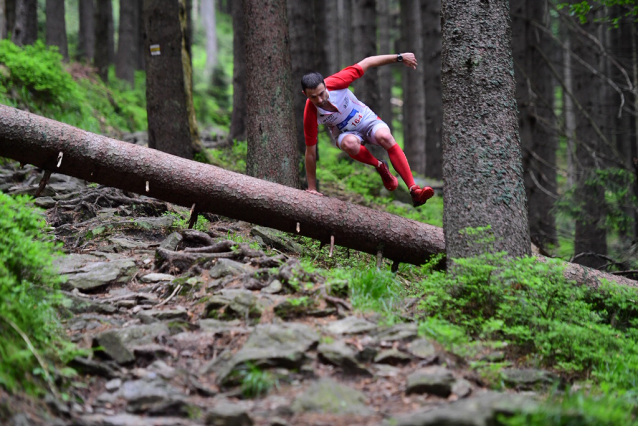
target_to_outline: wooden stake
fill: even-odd
[[[35,199],[41,195],[45,188],[48,183],[51,176],[52,172],[46,169],[41,180],[39,184],[39,187],[35,195]]]
[[[329,257],[331,258],[333,253],[334,247],[334,235],[331,235],[330,240],[330,246]]]
[[[198,217],[198,214],[196,210],[196,203],[194,203],[191,208],[190,211],[190,216],[189,220],[188,229],[192,229],[196,222]]]

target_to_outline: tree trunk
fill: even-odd
[[[425,112],[426,100],[425,96],[423,67],[419,66],[416,70],[403,66],[403,123],[404,151],[412,170],[423,175],[426,169],[426,133]],[[420,8],[419,0],[400,0],[401,12],[401,28],[403,44],[402,51],[413,52],[417,55],[423,51]]]
[[[113,63],[114,55],[114,30],[113,17],[112,0],[97,0],[97,4],[95,18],[95,38],[94,65],[97,69],[98,74],[104,82],[108,82],[108,72],[109,66]]]
[[[508,2],[504,0],[485,2],[468,2],[464,0],[442,0],[442,94],[444,111],[443,132],[444,223],[448,255],[452,258],[468,257],[489,251],[506,251],[510,256],[518,257],[530,254],[530,241],[527,217],[527,204],[524,186],[515,96],[516,92],[511,47],[511,34]],[[489,226],[494,239],[492,243],[480,243],[472,232],[463,232],[468,228],[475,228]]]
[[[391,105],[393,80],[392,67],[384,66],[377,69],[379,79],[380,109],[378,112],[379,116],[385,121],[392,131],[393,125],[392,103]],[[396,51],[393,46],[390,30],[392,23],[389,7],[390,0],[377,0],[378,27],[379,52],[383,54],[388,54]]]
[[[366,57],[377,55],[377,43],[376,4],[376,0],[353,0],[352,12],[353,38],[353,46],[354,62],[358,62]],[[366,71],[363,77],[353,83],[356,96],[376,113],[380,112],[380,100],[377,68],[371,68]]]
[[[137,6],[137,25],[138,31],[136,40],[137,46],[136,51],[138,52],[136,58],[137,56],[136,69],[139,70],[146,70],[145,49],[145,42],[146,44],[144,26],[143,4],[143,0],[133,0]]]
[[[188,159],[194,159],[196,154],[207,156],[199,137],[192,97],[192,72],[186,46],[185,36],[187,29],[185,0],[144,0],[145,53],[147,78],[146,87],[147,109],[149,136],[149,147]]]
[[[137,145],[118,141],[0,104],[0,156],[35,165],[36,167],[159,199],[189,208],[195,202],[197,211],[217,214],[329,242],[331,234],[338,245],[373,254],[380,250],[386,258],[405,263],[421,264],[434,254],[445,253],[443,229],[328,197],[320,197],[298,190],[231,172],[209,165],[186,160]],[[565,277],[581,284],[597,287],[603,279],[636,288],[637,281],[566,263]]]
[[[37,0],[16,0],[15,15],[15,21],[12,33],[12,42],[19,46],[32,45],[37,39]]]
[[[194,29],[192,17],[192,0],[185,0],[184,12],[186,19],[186,28],[184,34],[184,41],[188,55],[190,66],[192,70],[192,49],[194,33]],[[191,75],[191,85],[192,83],[192,73]]]
[[[440,0],[422,0],[421,5],[423,40],[423,54],[419,61],[423,66],[426,106],[426,165],[425,174],[429,177],[442,180],[442,129],[443,111],[441,89],[441,29]]]
[[[96,27],[95,29],[95,5],[94,0],[79,0],[79,21],[78,48],[76,58],[79,61],[92,62],[94,57]]]
[[[292,71],[292,78],[294,119],[296,124],[296,145],[300,154],[303,155],[305,151],[305,143],[303,123],[303,115],[306,102],[306,98],[301,91],[300,81],[304,74],[315,71],[320,72],[317,68],[315,45],[315,37],[314,28],[316,23],[314,13],[308,13],[308,3],[295,0],[287,0],[288,23],[288,27],[290,42],[290,51]],[[330,70],[331,74],[339,70]]]
[[[604,169],[604,164],[598,154],[602,152],[603,145],[594,127],[596,119],[601,117],[598,113],[600,106],[600,81],[591,71],[579,63],[573,61],[574,94],[577,101],[591,115],[587,117],[581,113],[576,114],[576,133],[577,137],[576,150],[577,179],[575,195],[575,199],[578,209],[574,245],[574,256],[581,256],[576,259],[576,263],[595,268],[605,265],[608,261],[595,255],[607,255],[607,249],[605,219],[605,189],[596,179],[596,169]],[[572,43],[574,54],[593,67],[597,69],[598,61],[598,56],[589,39],[582,36],[572,38]],[[594,25],[591,20],[580,28],[591,34],[594,33]]]
[[[11,38],[12,34],[15,24],[16,0],[5,0],[5,20],[6,18],[5,27],[5,34],[3,38]]]
[[[315,70],[325,76],[330,75],[338,71],[338,70],[330,68],[328,62],[329,53],[328,48],[328,40],[330,36],[327,29],[327,9],[326,0],[314,0],[314,41],[315,61]]]
[[[512,27],[513,31],[512,41],[517,87],[517,99],[519,114],[519,126],[526,190],[528,201],[528,215],[531,241],[539,247],[544,248],[557,244],[556,227],[553,205],[557,197],[556,166],[556,125],[554,118],[554,88],[553,79],[548,65],[543,58],[543,53],[546,58],[553,56],[547,50],[553,45],[552,40],[534,24],[541,25],[549,29],[549,13],[546,1],[520,0],[511,0]]]
[[[120,1],[120,16],[119,27],[118,48],[116,60],[116,76],[120,79],[127,81],[133,88],[135,83],[135,71],[137,60],[137,55],[140,54],[137,50],[137,36],[139,31],[137,27],[138,23],[137,8],[137,2],[128,0],[130,1]]]
[[[209,81],[213,71],[217,62],[217,47],[215,5],[215,0],[202,0],[201,5],[201,12],[202,24],[206,37],[206,54],[205,77],[205,81]]]
[[[566,136],[567,154],[566,163],[567,161],[567,183],[569,188],[573,187],[576,181],[575,160],[575,150],[576,122],[575,113],[572,96],[573,90],[572,59],[571,61],[571,39],[569,33],[564,36],[563,63],[563,76],[564,80],[563,97],[563,111],[564,131]]]
[[[286,0],[243,0],[246,37],[246,87],[252,101],[247,104],[247,126],[248,148],[246,163],[247,175],[275,182],[295,188],[299,187],[299,157],[295,138],[296,130],[293,107],[290,48],[286,15]]]
[[[339,25],[338,0],[324,0],[325,4],[325,30],[326,38],[323,43],[323,45],[326,51],[326,61],[325,68],[328,74],[332,74],[340,70],[339,52],[340,48],[340,41],[338,37],[339,33]]]
[[[7,27],[6,6],[6,0],[0,0],[0,39],[5,39],[7,36]]]
[[[339,19],[339,42],[341,47],[340,68],[352,65],[355,61],[354,57],[353,36],[353,26],[352,22],[353,15],[352,4],[353,0],[339,0],[339,10],[340,14]]]
[[[233,36],[233,105],[229,135],[229,140],[231,143],[235,140],[246,141],[246,116],[247,112],[246,87],[246,69],[245,46],[244,15],[241,1],[233,1],[232,6]]]
[[[45,36],[47,45],[52,46],[57,46],[61,55],[68,61],[68,47],[66,30],[65,11],[65,7],[64,0],[46,0],[45,12],[46,16],[46,31]]]

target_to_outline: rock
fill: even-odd
[[[157,273],[153,273],[142,276],[140,280],[145,283],[165,282],[169,282],[175,279],[176,278],[172,275],[168,274]]]
[[[463,398],[469,395],[472,391],[472,387],[470,382],[464,379],[457,379],[452,388],[452,393],[459,397],[459,398]]]
[[[203,317],[211,317],[221,319],[232,319],[237,318],[241,319],[252,318],[260,318],[261,312],[257,305],[257,298],[251,291],[240,289],[225,289],[213,295],[209,300],[204,309]]]
[[[392,342],[397,341],[414,339],[418,336],[417,325],[416,323],[400,323],[385,329],[380,330],[375,336],[378,341]]]
[[[220,369],[217,380],[221,384],[229,384],[232,378],[230,373],[239,367],[249,363],[261,368],[285,368],[290,369],[299,368],[307,361],[306,352],[315,346],[319,340],[319,336],[313,328],[301,323],[286,323],[281,325],[273,324],[258,325],[254,330],[244,345],[232,358],[229,362]]]
[[[117,330],[110,330],[102,333],[94,337],[93,343],[93,347],[102,347],[101,352],[117,362],[119,364],[126,364],[134,361],[135,357],[133,352],[136,347],[141,347],[145,345],[153,344],[158,336],[165,335],[169,335],[169,329],[164,323],[154,323],[145,325],[133,326]]]
[[[243,404],[234,403],[229,401],[222,401],[207,413],[205,417],[205,425],[216,426],[252,426],[254,423],[248,412],[247,407]]]
[[[222,258],[217,260],[216,264],[209,270],[209,274],[210,278],[214,279],[224,277],[228,275],[232,275],[234,276],[244,274],[246,273],[251,274],[254,272],[254,268],[242,263],[229,259]]]
[[[382,350],[374,359],[375,363],[383,364],[396,365],[409,363],[412,359],[410,356],[396,349]]]
[[[261,289],[262,294],[263,293],[270,294],[275,294],[280,293],[283,289],[283,284],[278,279],[274,279],[268,286]]]
[[[79,417],[79,422],[75,422],[74,424],[85,426],[190,426],[195,424],[188,420],[175,417],[153,417],[149,418],[125,413],[115,414],[116,415],[95,414],[87,415]]]
[[[451,425],[458,426],[487,426],[499,424],[498,417],[502,415],[508,417],[521,412],[528,412],[534,410],[538,405],[528,397],[522,395],[491,392],[486,392],[482,395],[469,399],[465,399],[438,407],[433,409],[429,408],[420,410],[416,412],[391,418],[384,422],[384,426],[430,426]]]
[[[407,383],[406,394],[422,394],[426,393],[435,395],[446,398],[452,393],[452,387],[455,383],[455,379],[451,371],[443,367],[434,366],[424,368],[416,371],[408,376]]]
[[[69,362],[69,366],[81,373],[95,375],[103,377],[110,379],[119,376],[116,370],[105,362],[100,362],[92,359],[80,357],[76,357],[71,361]]]
[[[303,253],[303,247],[297,243],[285,233],[275,229],[258,226],[255,226],[251,231],[252,235],[260,237],[265,244],[281,251],[299,254]]]
[[[505,355],[503,351],[494,351],[482,356],[480,359],[481,361],[494,362],[500,362],[504,360],[505,359]]]
[[[346,414],[366,416],[374,414],[373,410],[366,406],[365,401],[366,399],[364,394],[357,390],[341,384],[329,378],[322,378],[314,383],[302,394],[295,399],[292,405],[292,410],[297,413],[306,412],[314,412],[332,414]]]
[[[177,247],[182,240],[183,240],[183,236],[179,233],[177,232],[173,232],[160,243],[160,248],[173,251],[176,251]]]
[[[72,313],[79,314],[86,313],[109,314],[117,313],[117,308],[112,305],[93,301],[87,298],[79,297],[69,292],[63,292],[65,297],[69,300],[69,304],[68,308]]]
[[[157,310],[153,309],[144,311],[144,315],[146,315],[161,321],[182,320],[187,321],[189,318],[188,311],[182,307],[178,307],[174,309]]]
[[[274,307],[274,314],[283,319],[291,319],[306,315],[310,311],[316,306],[316,302],[314,299],[307,297],[300,297],[298,298],[288,298],[278,304]]]
[[[69,254],[71,255],[57,257],[54,259],[53,264],[57,269],[60,274],[65,274],[73,272],[93,262],[97,262],[101,259],[93,255],[83,254]]]
[[[319,356],[325,361],[340,367],[347,373],[359,374],[371,376],[371,374],[355,357],[355,352],[342,341],[337,341],[329,344],[320,344],[317,349]]]
[[[55,200],[51,197],[39,197],[34,200],[34,204],[38,207],[45,209],[47,209],[51,208],[55,206],[57,201]]]
[[[364,319],[353,316],[351,316],[328,324],[326,328],[328,332],[335,334],[357,334],[370,332],[377,329],[377,325]]]
[[[168,228],[172,226],[175,219],[171,216],[163,216],[159,217],[143,217],[135,218],[134,224],[144,229],[159,229]]]
[[[93,338],[93,347],[100,348],[96,353],[104,355],[122,365],[128,364],[134,362],[135,358],[134,354],[124,345],[121,339],[115,331],[107,331]]]
[[[170,366],[163,361],[157,360],[152,363],[152,364],[148,366],[148,370],[154,372],[163,378],[169,380],[175,377],[176,372],[174,368]]]
[[[108,241],[123,249],[134,249],[147,248],[148,244],[140,241],[136,241],[128,238],[120,237],[109,237]]]
[[[117,330],[116,332],[122,340],[123,344],[130,348],[132,348],[149,344],[153,344],[159,336],[167,336],[170,334],[168,326],[162,323],[154,323],[152,324],[131,326]]]
[[[558,377],[552,373],[547,371],[534,369],[520,369],[512,368],[502,370],[501,375],[506,385],[521,390],[533,390],[545,387],[550,386],[560,381]]]
[[[397,377],[402,372],[401,368],[400,368],[385,364],[377,364],[373,366],[375,375],[381,377]]]
[[[67,281],[62,287],[65,289],[77,288],[81,290],[96,290],[107,285],[115,283],[125,283],[129,281],[136,271],[136,266],[134,260],[116,260],[109,262],[99,262],[91,263],[81,268],[68,273],[67,276]]]
[[[127,411],[134,413],[140,413],[149,412],[157,414],[164,414],[169,406],[173,410],[171,414],[177,414],[183,416],[189,414],[184,410],[185,406],[184,396],[180,391],[161,380],[153,380],[151,381],[143,380],[126,381],[122,386],[119,392],[120,396],[128,402]]]
[[[425,338],[414,340],[414,341],[410,343],[408,347],[408,351],[413,355],[419,358],[426,359],[436,356],[436,350],[433,344],[429,340]]]
[[[105,384],[105,389],[109,392],[113,392],[120,389],[120,388],[122,384],[122,380],[118,378],[116,379],[111,380]]]

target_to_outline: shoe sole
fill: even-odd
[[[428,199],[432,198],[434,195],[434,191],[431,187],[427,187],[423,189],[423,192],[421,197],[422,201],[421,200],[417,201],[413,200],[413,205],[414,207],[418,207],[425,204],[426,203]]]

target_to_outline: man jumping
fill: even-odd
[[[321,74],[314,72],[304,75],[301,80],[302,90],[308,99],[304,110],[304,131],[306,147],[305,160],[309,192],[318,194],[316,186],[316,164],[318,124],[326,124],[338,148],[346,152],[351,158],[374,167],[380,175],[387,190],[394,191],[398,186],[398,180],[391,173],[386,162],[378,160],[365,148],[364,143],[369,143],[380,146],[386,150],[393,166],[407,185],[415,207],[422,205],[435,194],[431,187],[420,188],[414,181],[406,156],[393,137],[387,124],[380,119],[372,110],[356,98],[348,88],[353,81],[363,76],[367,69],[397,62],[403,62],[406,66],[416,69],[417,63],[414,53],[371,56],[328,77],[324,80]]]

